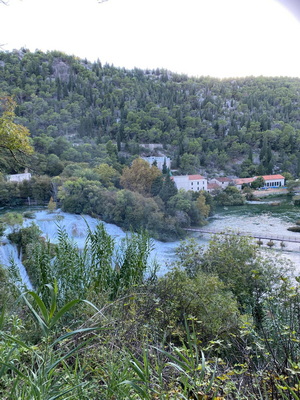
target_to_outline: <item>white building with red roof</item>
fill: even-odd
[[[245,185],[251,186],[251,184],[256,178],[252,177],[254,178],[240,178],[234,179],[234,183],[239,190],[241,190],[243,186],[247,186]]]
[[[285,182],[285,177],[279,174],[278,174],[276,175],[263,175],[262,178],[264,179],[265,183],[265,187],[271,187],[275,188],[279,187],[284,186]],[[256,176],[255,179],[257,178]]]
[[[234,183],[233,180],[233,179],[226,177],[216,177],[211,179],[210,182],[211,183],[217,184],[220,188],[225,189],[230,183]]]
[[[222,187],[218,184],[214,182],[209,182],[207,185],[207,191],[210,193],[216,193],[222,191]]]
[[[205,178],[201,175],[180,175],[178,176],[172,176],[178,190],[183,189],[187,191],[190,190],[194,191],[198,191],[202,190],[207,191],[207,179]]]
[[[263,175],[262,178],[263,178],[265,182],[264,187],[271,188],[276,188],[284,186],[285,180],[284,176],[278,174],[276,175]],[[247,185],[251,186],[251,183],[255,181],[258,177],[259,176],[254,176],[256,177],[248,178],[239,178],[234,180],[234,182],[237,188],[241,190],[243,186],[243,185]]]

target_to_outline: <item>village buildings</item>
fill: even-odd
[[[216,177],[208,180],[201,175],[180,175],[178,176],[172,176],[178,190],[179,189],[198,191],[203,190],[212,193],[222,190],[224,190],[230,185],[236,186],[240,191],[245,186],[249,186],[259,177],[239,178],[234,179],[227,177]],[[264,181],[263,189],[283,187],[286,179],[282,175],[278,174],[276,175],[263,175],[262,177]]]
[[[284,176],[283,176],[279,174],[275,175],[263,175],[262,178],[263,178],[265,182],[264,184],[264,188],[274,188],[283,187],[285,182],[285,180]],[[251,185],[258,177],[257,175],[256,177],[248,178],[242,178],[234,179],[234,183],[239,190],[241,190],[244,185],[248,185],[251,186]]]
[[[242,190],[244,186],[250,186],[259,176],[245,178],[217,177],[208,179],[198,174],[193,175],[173,175],[172,178],[178,190],[182,189],[186,191],[192,190],[193,191],[198,191],[202,190],[213,193],[224,190],[230,185],[236,186],[238,190]],[[285,183],[285,177],[279,174],[274,175],[263,175],[264,183],[263,189],[283,187]],[[171,166],[171,158],[164,156],[150,156],[141,158],[146,161],[151,165],[155,164],[160,170],[163,170],[164,166],[170,170]]]

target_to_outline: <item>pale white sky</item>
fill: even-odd
[[[176,72],[196,76],[208,75],[218,77],[260,76],[289,76],[300,77],[300,24],[299,20],[276,0],[109,0],[100,4],[95,0],[9,0],[9,6],[0,5],[1,20],[0,29],[0,43],[5,51],[25,47],[31,50],[60,50],[68,54],[94,61],[99,58],[101,62],[127,68],[163,68]]]

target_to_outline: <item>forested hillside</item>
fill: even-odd
[[[208,177],[225,174],[243,177],[281,172],[298,177],[300,170],[300,127],[299,106],[300,80],[289,78],[253,78],[222,80],[205,77],[193,78],[163,70],[127,70],[79,59],[59,52],[31,52],[24,50],[0,53],[0,81],[1,107],[0,124],[31,134],[31,142],[35,152],[31,154],[20,151],[12,157],[9,148],[0,147],[0,206],[13,206],[27,204],[49,204],[50,209],[57,206],[68,212],[95,216],[129,230],[147,229],[152,236],[165,240],[184,236],[183,228],[203,225],[216,204],[242,204],[244,200],[239,193],[225,193],[226,199],[211,196],[207,193],[178,192],[168,170],[161,171],[136,157],[140,155],[153,155],[162,154],[171,158],[173,174],[186,174],[201,173]],[[5,174],[22,172],[28,166],[33,178],[20,184],[5,181]],[[144,147],[148,144],[157,144],[161,148],[155,150]]]
[[[207,77],[191,78],[162,70],[126,70],[107,65],[102,65],[100,61],[93,63],[57,52],[43,53],[39,51],[32,53],[24,50],[0,53],[0,91],[14,97],[18,105],[17,111],[18,122],[29,128],[40,158],[39,169],[46,173],[51,173],[42,165],[43,155],[54,154],[64,161],[89,161],[104,156],[95,144],[104,144],[111,140],[116,143],[120,152],[122,143],[131,154],[139,154],[138,143],[163,143],[173,161],[172,167],[183,173],[192,173],[201,168],[208,173],[221,170],[241,177],[278,171],[291,173],[295,176],[299,175],[300,127],[299,102],[300,80],[291,78],[250,78],[220,80]],[[67,138],[72,145],[62,139]]]

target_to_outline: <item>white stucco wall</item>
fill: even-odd
[[[203,177],[201,178],[190,178],[194,176],[184,175],[180,175],[182,176],[173,176],[174,181],[176,185],[177,189],[183,189],[187,191],[189,190],[198,191],[203,190],[207,191],[207,179]]]
[[[17,174],[9,175],[7,177],[8,181],[13,182],[17,182],[19,183],[25,180],[30,180],[31,178],[31,173],[25,173],[21,174]]]
[[[164,163],[166,163],[166,167],[170,169],[171,167],[171,162],[170,158],[166,157],[162,157],[150,156],[148,157],[142,157],[142,159],[146,161],[151,165],[156,161],[157,165],[157,169],[158,167],[161,171],[163,168]]]

